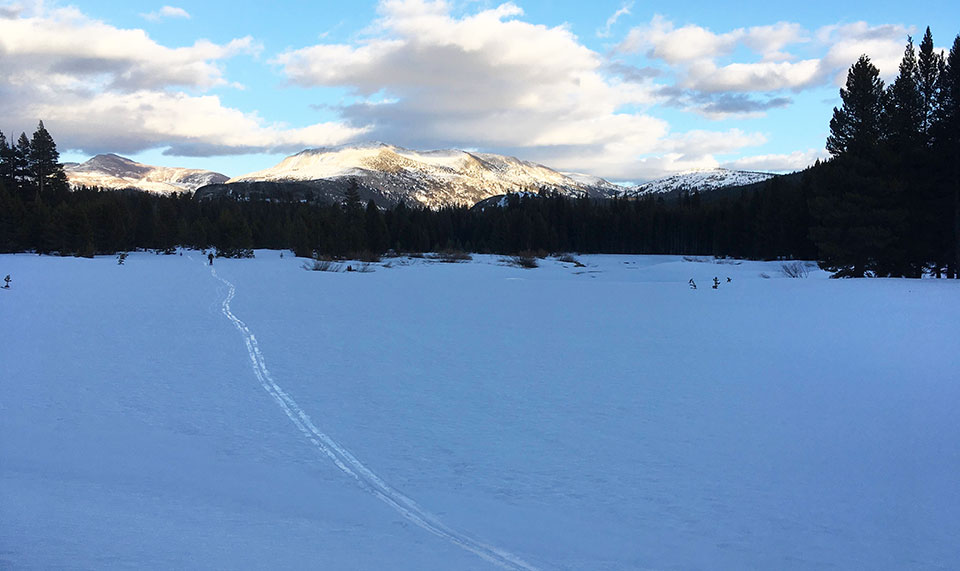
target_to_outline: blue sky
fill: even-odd
[[[619,181],[639,181],[686,169],[718,166],[779,171],[799,169],[822,156],[828,121],[847,67],[863,52],[871,56],[889,81],[910,33],[918,40],[929,23],[938,48],[949,47],[960,28],[960,7],[953,5],[813,1],[786,7],[774,2],[593,2],[388,0],[350,3],[286,2],[248,6],[226,1],[173,2],[0,2],[0,127],[11,139],[43,119],[61,149],[63,160],[81,161],[99,152],[115,152],[149,164],[207,168],[235,176],[270,166],[302,148],[376,140],[419,149],[455,147],[511,154],[562,170],[585,172]]]

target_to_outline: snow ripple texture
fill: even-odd
[[[447,526],[435,516],[422,508],[414,501],[390,486],[346,449],[317,427],[296,401],[275,382],[267,368],[255,336],[245,323],[232,313],[230,304],[236,293],[235,285],[221,277],[211,267],[211,274],[229,289],[220,310],[242,334],[254,373],[264,389],[277,403],[300,432],[344,473],[352,478],[366,491],[390,506],[406,519],[427,531],[484,559],[504,569],[523,570],[537,569],[509,552],[480,542]]]

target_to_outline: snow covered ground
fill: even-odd
[[[303,271],[303,260],[259,250],[254,260],[215,260],[215,274],[196,251],[182,256],[131,255],[122,267],[110,256],[91,260],[16,255],[0,256],[0,275],[12,274],[11,289],[0,291],[0,568],[392,569],[950,569],[960,563],[960,443],[957,325],[960,321],[960,285],[943,280],[829,280],[817,270],[807,279],[785,279],[776,263],[719,263],[647,256],[582,256],[585,269],[548,259],[531,271],[500,265],[497,258],[479,256],[464,265],[400,259],[366,274]]]

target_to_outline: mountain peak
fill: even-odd
[[[720,167],[708,168],[693,169],[671,175],[636,186],[627,192],[627,196],[639,196],[655,194],[666,194],[683,190],[701,192],[714,190],[727,187],[747,185],[767,180],[777,175],[769,173],[733,170]]]
[[[219,173],[203,170],[145,165],[113,153],[106,153],[96,155],[84,163],[64,165],[64,170],[71,185],[117,189],[136,189],[159,193],[190,192],[204,185],[226,181],[228,177]]]
[[[346,184],[349,179],[357,179],[369,197],[385,204],[392,204],[403,201],[433,208],[461,204],[470,205],[492,196],[524,191],[533,192],[546,188],[569,195],[605,197],[618,195],[623,189],[600,178],[580,176],[572,177],[541,165],[508,156],[485,153],[475,153],[456,149],[414,150],[375,141],[307,150],[289,156],[273,167],[231,179],[227,184],[286,183],[306,184],[325,189],[338,188]],[[331,194],[332,199],[340,198],[332,190],[319,193]]]

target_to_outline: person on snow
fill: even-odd
[[[209,265],[213,265],[214,256],[212,252],[208,254]]]

